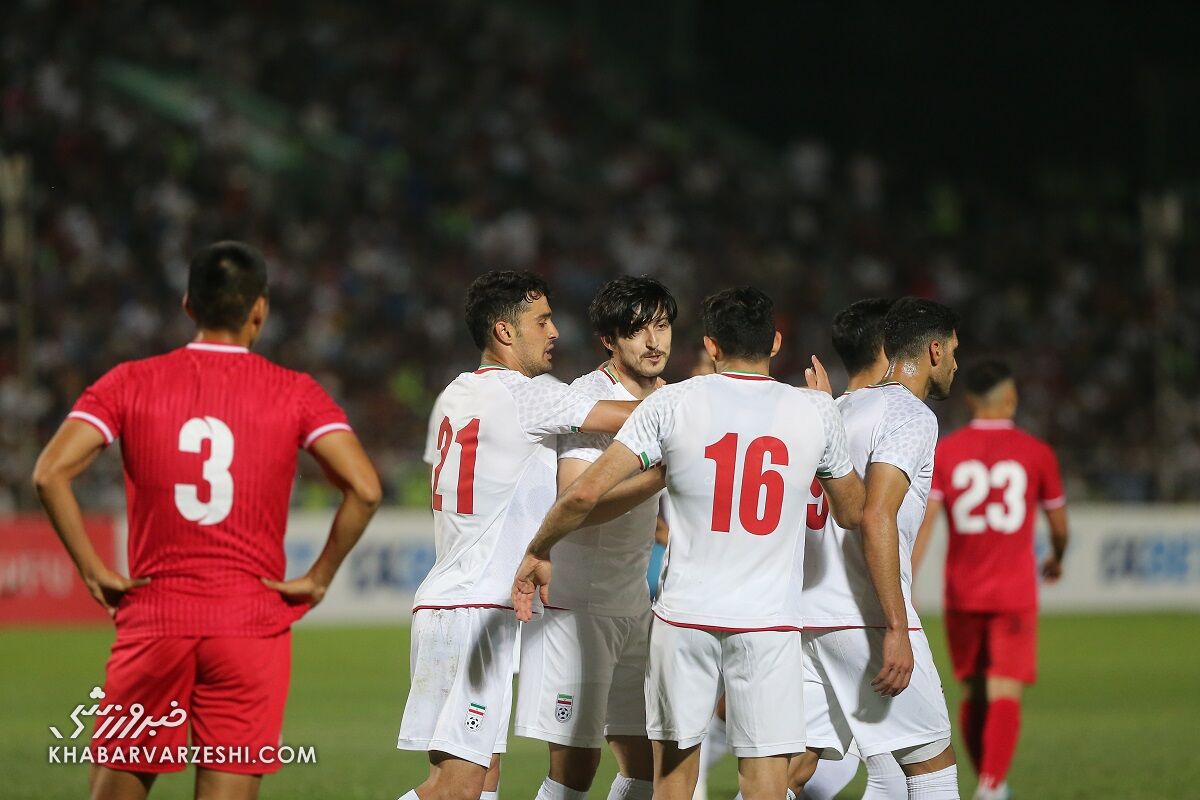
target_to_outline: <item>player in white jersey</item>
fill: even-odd
[[[844,425],[829,395],[776,382],[768,376],[769,360],[780,347],[770,299],[748,287],[723,291],[704,301],[705,345],[720,371],[659,389],[640,405],[602,456],[562,494],[543,523],[514,579],[513,599],[519,618],[529,618],[537,591],[552,597],[550,547],[583,521],[597,500],[631,474],[663,462],[672,503],[671,531],[661,592],[655,602],[646,687],[647,727],[654,751],[654,797],[658,800],[688,800],[695,785],[699,748],[720,693],[725,691],[729,741],[738,758],[742,789],[747,800],[779,800],[786,792],[788,758],[805,747],[802,684],[794,679],[804,667],[799,631],[804,617],[801,596],[804,538],[801,533],[811,480],[820,475],[836,516],[844,525],[858,525],[865,491],[846,455]]]
[[[549,742],[549,773],[537,795],[540,800],[585,800],[600,761],[602,746],[607,739],[619,769],[608,794],[609,800],[651,800],[653,769],[651,749],[646,733],[644,687],[651,613],[646,574],[658,518],[659,498],[655,495],[614,521],[583,529],[563,541],[555,551],[556,583],[544,616],[522,629],[521,677],[516,712],[515,733]],[[653,278],[624,276],[605,283],[588,308],[591,325],[610,358],[607,363],[573,381],[572,387],[595,399],[642,400],[656,389],[670,354],[672,327],[678,308],[667,288]],[[612,442],[612,435],[577,433],[558,437],[558,488],[565,491]]]
[[[938,422],[923,400],[947,396],[956,369],[957,317],[950,309],[932,301],[905,297],[891,306],[883,325],[884,350],[890,364],[882,382],[844,394],[838,401],[846,423],[851,460],[867,484],[867,498],[861,531],[850,530],[831,519],[805,557],[805,649],[810,671],[805,696],[809,708],[810,754],[798,759],[792,781],[801,783],[815,762],[811,751],[846,752],[852,737],[865,759],[891,752],[904,770],[909,798],[957,798],[957,776],[944,695],[927,640],[911,601],[911,549],[923,517],[931,481]]]
[[[411,687],[398,738],[398,749],[429,751],[430,777],[405,800],[489,800],[498,783],[498,762],[492,755],[504,751],[511,696],[512,661],[517,627],[509,606],[511,575],[555,494],[555,436],[575,430],[615,432],[636,403],[599,401],[554,380],[533,380],[549,370],[556,333],[544,281],[532,273],[490,272],[477,279],[468,290],[465,320],[482,355],[480,369],[459,375],[439,396],[431,419],[437,430],[430,437],[436,562],[416,593],[411,638]],[[644,483],[654,483],[654,476],[640,476]]]

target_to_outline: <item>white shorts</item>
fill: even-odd
[[[649,739],[675,742],[684,750],[702,742],[721,693],[726,694],[726,724],[728,741],[736,757],[759,757],[803,752],[806,745],[803,682],[794,678],[803,672],[804,656],[800,632],[769,631],[736,633],[674,626],[655,617],[651,628],[649,670],[645,686]]]
[[[894,698],[881,697],[869,685],[881,668],[884,630],[879,628],[846,628],[804,632],[805,672],[804,691],[809,747],[825,750],[824,758],[840,758],[854,740],[864,758],[933,742],[950,737],[950,724],[941,683],[925,633],[921,631],[909,631],[915,665],[909,686]]]
[[[651,614],[648,607],[644,614],[630,617],[608,617],[561,609],[547,609],[540,619],[523,625],[521,651],[522,672],[519,680],[515,734],[571,747],[601,748],[607,736],[646,736],[645,680]]]
[[[493,753],[505,753],[512,698],[512,675],[514,643],[519,624],[512,609],[474,608],[420,609],[413,614],[411,635],[410,688],[397,743],[397,749],[443,752],[488,767]]]

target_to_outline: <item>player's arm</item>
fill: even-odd
[[[618,518],[650,498],[665,487],[665,471],[660,467],[654,467],[624,480],[603,496],[588,515],[580,527],[594,526]],[[558,463],[558,489],[560,494],[585,472],[592,462],[574,458],[563,458]]]
[[[1046,514],[1050,529],[1050,537],[1052,552],[1042,564],[1042,573],[1044,580],[1048,583],[1055,583],[1062,576],[1062,562],[1068,543],[1069,535],[1067,514],[1065,505],[1045,509]]]
[[[831,515],[840,527],[846,529],[858,528],[862,524],[866,494],[865,485],[856,472],[852,470],[839,478],[818,477],[828,502]]]
[[[865,557],[871,581],[879,599],[887,627],[884,640],[882,668],[870,684],[882,696],[896,696],[908,686],[914,663],[908,629],[908,621],[901,583],[897,515],[909,486],[909,479],[904,471],[889,463],[877,462],[868,465],[866,481],[866,503],[862,524],[862,537]]]
[[[534,592],[539,590],[543,604],[549,601],[548,589],[551,577],[550,550],[555,544],[572,531],[580,527],[601,499],[617,485],[642,467],[642,460],[621,442],[613,442],[602,455],[562,492],[542,523],[516,573],[511,597],[518,617],[522,622],[532,619],[532,604]]]
[[[596,402],[579,428],[583,432],[614,434],[618,432],[635,408],[639,405],[639,401],[627,401],[601,400]]]
[[[350,551],[358,541],[381,502],[381,489],[378,475],[355,435],[348,431],[335,431],[318,438],[309,449],[329,480],[342,494],[342,501],[335,515],[327,541],[320,555],[304,576],[288,581],[263,580],[264,584],[297,602],[308,602],[315,605],[322,600],[338,569]]]
[[[943,506],[942,501],[930,497],[927,502],[926,514],[918,531],[914,544],[912,556],[912,565],[915,579],[916,573],[919,569],[931,541],[938,516],[942,512]]]
[[[149,583],[149,578],[125,578],[109,568],[96,551],[85,530],[82,513],[72,489],[72,481],[87,469],[107,444],[105,438],[93,425],[74,419],[66,419],[36,461],[32,479],[39,498],[55,531],[72,559],[90,593],[112,617],[121,598],[128,590]]]

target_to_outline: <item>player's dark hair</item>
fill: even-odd
[[[959,323],[959,317],[952,309],[936,301],[908,296],[895,301],[884,320],[883,329],[885,355],[890,359],[918,356],[924,352],[932,340],[946,340],[954,333]]]
[[[968,393],[977,396],[985,395],[1004,382],[1013,379],[1013,372],[1006,362],[996,359],[987,359],[973,363],[964,370],[964,382]]]
[[[496,322],[501,320],[515,324],[522,306],[534,302],[542,297],[549,297],[548,286],[542,277],[527,271],[490,271],[474,279],[467,292],[465,306],[465,320],[474,342],[481,351],[486,347]]]
[[[883,322],[894,301],[890,299],[870,298],[857,301],[839,312],[833,319],[832,342],[848,374],[852,376],[870,367],[875,361],[883,346]]]
[[[772,300],[760,290],[747,286],[720,291],[706,298],[703,305],[702,319],[704,334],[717,342],[726,357],[745,358],[758,358],[770,356],[776,331]]]
[[[267,270],[265,260],[258,251],[246,244],[234,241],[221,241],[201,248],[193,256],[190,263],[187,288],[187,303],[200,328],[238,332],[246,322],[255,302],[267,294]]]
[[[660,316],[664,316],[669,323],[673,323],[677,315],[677,305],[675,299],[662,283],[648,276],[622,276],[607,282],[598,292],[589,306],[588,313],[590,322],[596,336],[612,339],[629,337],[645,327]]]

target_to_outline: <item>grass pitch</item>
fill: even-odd
[[[1016,797],[1043,800],[1108,797],[1136,800],[1200,797],[1200,615],[1162,615],[1044,617],[1041,630],[1040,682],[1025,697],[1022,737],[1009,780]],[[295,630],[292,687],[284,733],[286,744],[316,746],[318,764],[287,767],[264,781],[262,798],[392,800],[420,782],[427,771],[423,755],[396,751],[393,747],[408,684],[408,631],[406,627],[335,628],[301,627]],[[87,766],[48,765],[48,748],[55,742],[47,726],[67,724],[71,712],[101,680],[112,632],[104,628],[4,629],[0,639],[0,798],[42,800],[86,797]],[[511,736],[502,785],[503,798],[533,798],[545,771],[545,744]],[[192,770],[160,778],[151,796],[158,800],[192,798]],[[737,792],[735,762],[728,757],[709,779],[711,800],[727,800]],[[940,620],[930,619],[929,633],[943,678],[950,675]],[[604,798],[616,767],[607,753],[591,795]],[[974,790],[974,775],[959,745],[961,786],[964,798]],[[952,720],[957,716],[958,687],[949,679],[945,685]],[[860,798],[865,779],[862,771],[841,797]]]

